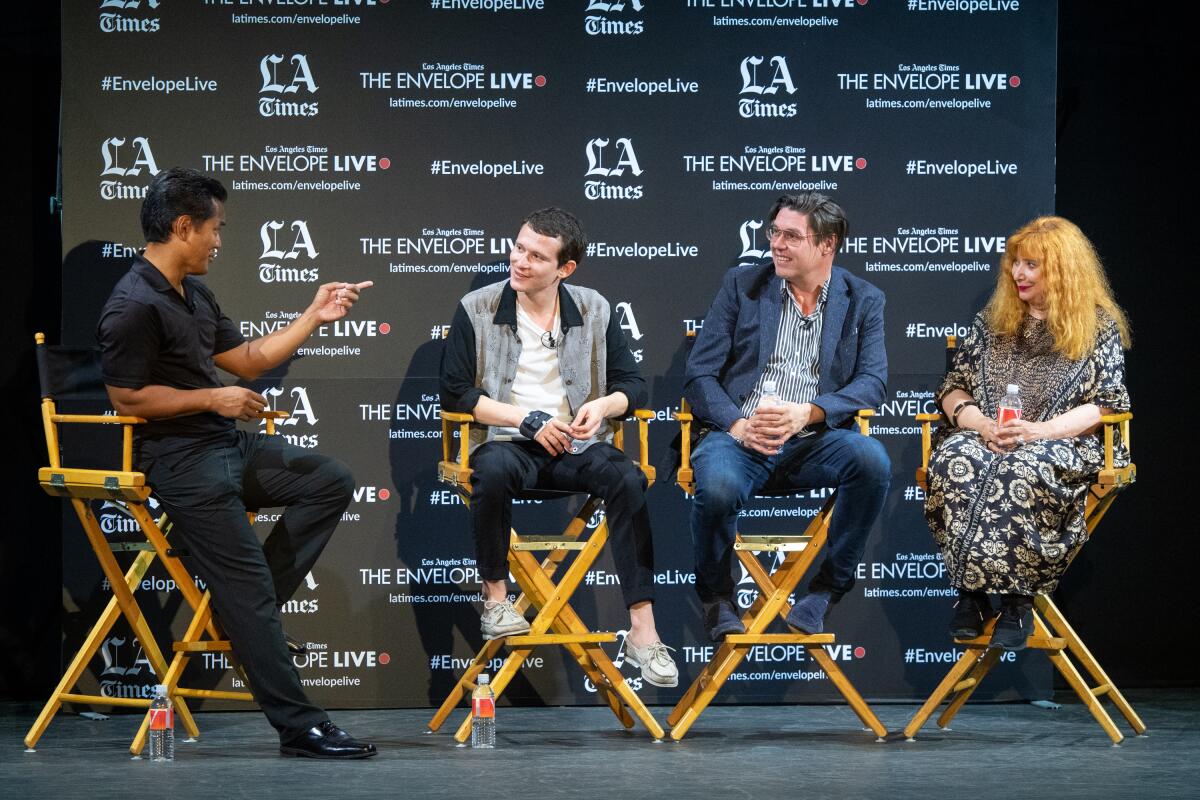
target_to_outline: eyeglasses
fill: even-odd
[[[803,234],[791,229],[782,229],[771,223],[766,230],[767,236],[770,241],[774,241],[777,237],[782,236],[785,244],[788,246],[795,246],[806,240],[816,235],[813,233]]]

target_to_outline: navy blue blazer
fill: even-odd
[[[728,270],[687,361],[685,395],[699,421],[726,431],[742,416],[741,405],[752,390],[774,348],[782,306],[781,295],[782,278],[776,277],[772,261],[740,265]],[[887,375],[887,361],[884,336],[884,294],[875,286],[834,265],[823,318],[819,362],[818,394],[812,402],[823,409],[828,427],[848,426],[859,408],[876,408],[883,402]]]

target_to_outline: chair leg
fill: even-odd
[[[467,685],[474,683],[476,678],[487,666],[502,646],[503,640],[494,639],[486,641],[477,653],[473,660],[455,686],[447,696],[427,726],[430,732],[436,732],[467,694]]]
[[[675,718],[671,732],[671,738],[677,741],[682,739],[701,714],[712,701],[730,675],[734,672],[748,653],[748,647],[723,644],[709,663],[693,683],[694,691],[690,688],[685,700],[690,696],[690,702],[685,707],[682,699],[668,719]]]
[[[517,647],[512,649],[501,668],[491,683],[496,700],[498,701],[502,694],[525,660],[532,651],[533,647]],[[465,743],[470,735],[473,719],[473,711],[468,709],[468,714],[453,737],[460,743]]]
[[[25,737],[24,742],[27,748],[33,749],[61,706],[60,695],[67,693],[75,686],[114,624],[122,614],[115,595],[108,602],[103,612],[86,637],[81,647],[71,662],[54,691]],[[126,585],[131,589],[139,583],[155,558],[154,552],[142,551],[136,558],[125,574]]]
[[[1068,657],[1060,651],[1048,651],[1050,659],[1111,739],[1114,744],[1120,744],[1124,737]]]
[[[952,692],[966,673],[976,665],[981,655],[977,649],[970,648],[961,655],[956,663],[947,673],[925,702],[913,716],[903,730],[904,736],[911,741],[933,713]]]
[[[956,686],[954,695],[937,721],[938,727],[947,728],[954,717],[982,682],[984,678],[999,660],[1003,651],[995,648],[988,648],[977,662],[965,681],[960,686]]]
[[[612,688],[643,723],[651,735],[656,739],[662,739],[665,732],[646,707],[634,693],[613,663],[598,645],[587,645],[583,648],[588,651],[589,658],[604,675]]]
[[[1103,669],[1097,660],[1054,603],[1048,596],[1040,595],[1035,600],[1035,604],[1055,633],[1066,640],[1068,649],[1085,668],[1097,685],[1096,689],[1089,692],[1095,696],[1107,695],[1139,736],[1145,732],[1147,727]]]
[[[863,723],[869,727],[880,739],[886,737],[888,731],[821,645],[813,645],[806,648],[811,657],[818,663]]]

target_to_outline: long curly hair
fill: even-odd
[[[1019,259],[1035,261],[1041,268],[1041,276],[1046,288],[1047,325],[1054,338],[1056,349],[1069,359],[1078,360],[1092,350],[1103,322],[1101,311],[1117,325],[1124,348],[1129,349],[1131,342],[1127,316],[1116,302],[1105,272],[1093,245],[1075,224],[1062,217],[1044,215],[1024,225],[1008,238],[997,279],[996,288],[984,311],[988,324],[999,336],[1017,335],[1029,306],[1019,298],[1012,274],[1013,263]]]

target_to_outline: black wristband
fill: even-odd
[[[520,433],[532,441],[544,425],[552,419],[551,415],[543,411],[536,410],[529,413],[519,426]]]
[[[962,411],[969,406],[973,406],[978,408],[978,402],[972,399],[970,400],[960,401],[955,407],[952,415],[950,419],[950,423],[952,427],[958,427],[958,418]]]

